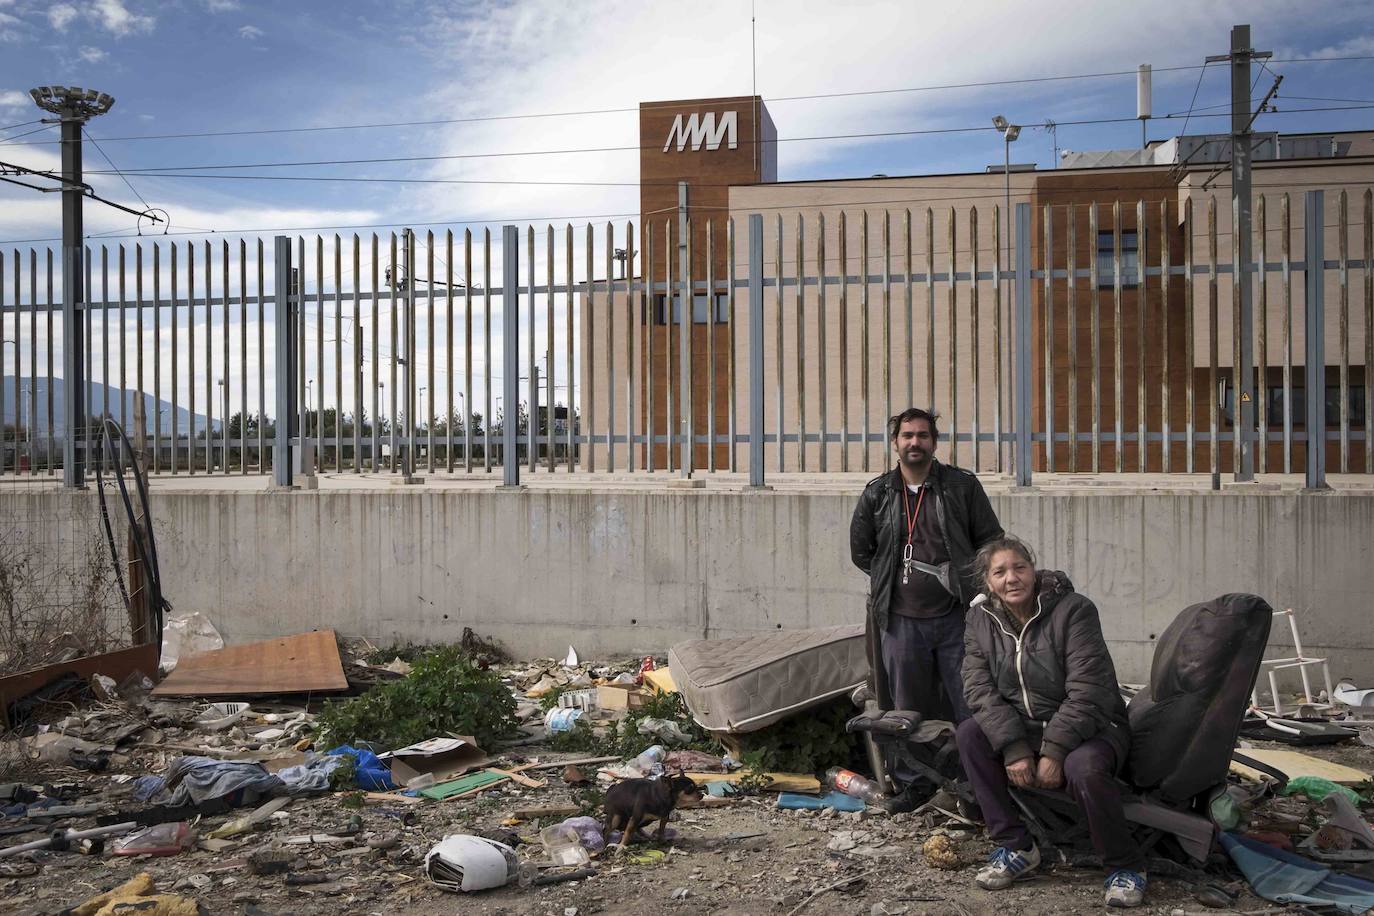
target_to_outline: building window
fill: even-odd
[[[1268,385],[1266,392],[1268,425],[1270,429],[1282,429],[1284,425],[1284,390],[1282,385]],[[1365,392],[1363,385],[1352,384],[1349,389],[1349,421],[1352,428],[1365,426],[1366,411]],[[1340,385],[1331,383],[1325,387],[1325,424],[1327,428],[1340,428]],[[1306,428],[1306,400],[1305,387],[1295,384],[1291,390],[1293,404],[1292,415],[1292,425],[1296,428]],[[1226,426],[1234,426],[1234,389],[1229,378],[1222,381],[1222,420]]]
[[[725,292],[715,294],[714,318],[709,317],[707,293],[698,293],[693,296],[692,320],[694,324],[725,323],[728,319],[728,296]],[[665,304],[667,297],[663,294],[656,294],[654,298],[654,324],[663,325],[667,324]],[[673,323],[678,325],[682,324],[681,307],[681,296],[674,295],[673,299],[672,316]]]
[[[1134,230],[1122,230],[1120,234],[1121,242],[1121,275],[1123,288],[1133,288],[1137,286],[1140,263],[1139,254],[1138,232]],[[1114,236],[1112,231],[1099,231],[1097,241],[1098,288],[1113,288],[1115,284],[1114,263]]]

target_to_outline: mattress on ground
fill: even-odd
[[[863,624],[790,631],[775,631],[736,638],[693,640],[676,644],[669,650],[669,664],[678,688],[695,720],[706,730],[722,733],[742,733],[754,731],[852,690],[867,680],[868,670]]]

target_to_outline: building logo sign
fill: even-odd
[[[678,152],[682,152],[689,144],[693,151],[700,151],[703,147],[710,151],[718,150],[724,140],[728,149],[737,149],[737,111],[729,111],[721,114],[719,122],[713,112],[702,115],[695,113],[685,116],[680,113],[676,116],[663,148],[665,154],[675,145]]]

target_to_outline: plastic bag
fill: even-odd
[[[194,845],[194,835],[186,821],[154,825],[115,842],[112,852],[115,855],[146,855],[161,856],[176,855]]]
[[[200,653],[224,648],[223,638],[210,621],[200,612],[174,615],[165,622],[159,666],[164,673],[172,671],[180,659]]]
[[[683,732],[678,724],[669,720],[656,718],[644,718],[639,721],[637,731],[643,735],[652,735],[657,737],[667,744],[674,745],[685,745],[691,742],[690,736]]]

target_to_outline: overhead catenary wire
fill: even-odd
[[[374,157],[369,158],[247,163],[219,163],[178,166],[150,166],[123,170],[128,174],[247,168],[285,168],[315,166],[408,163],[533,156],[584,154],[649,150],[658,149],[656,145],[627,145],[623,146],[426,155],[422,156]],[[996,129],[989,126],[971,126],[849,133],[779,138],[767,140],[740,140],[740,144],[757,144],[824,141],[967,133],[986,133]],[[1135,122],[1137,118],[1117,117],[1054,122],[1056,127],[1115,124]],[[1291,109],[1282,109],[1271,114],[1290,114],[1370,109],[1372,104]],[[1229,118],[1229,113],[1189,114],[1194,117]],[[1022,125],[1026,128],[1048,128],[1048,122]],[[87,174],[115,174],[99,170],[92,170]],[[1159,119],[1168,119],[1176,116],[1166,115]]]
[[[281,128],[271,128],[99,137],[105,142],[223,137],[409,127],[441,126],[455,124],[616,114],[675,107],[680,103],[670,102],[629,106],[541,113],[503,114],[454,118]],[[1127,70],[981,81],[898,88],[780,96],[764,99],[765,103],[780,103],[854,97],[1000,87],[1087,79],[1137,76],[1137,70]],[[1345,56],[1281,59],[1272,62],[1302,64],[1374,60],[1374,55]],[[1154,66],[1154,73],[1179,72],[1204,69],[1204,65]],[[38,141],[44,144],[57,141]]]

